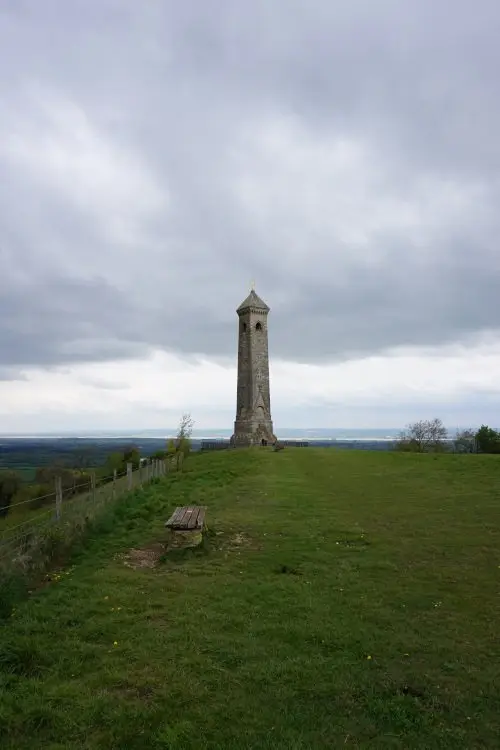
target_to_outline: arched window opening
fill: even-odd
[[[262,329],[262,325],[259,320],[259,322],[257,322],[255,327],[257,331],[261,331]]]

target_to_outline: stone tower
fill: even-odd
[[[237,398],[236,417],[231,444],[235,446],[247,446],[261,444],[263,440],[273,444],[276,440],[273,431],[270,404],[270,397],[267,318],[270,309],[253,289],[237,309],[239,321],[238,348]]]

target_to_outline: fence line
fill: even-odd
[[[119,473],[115,470],[112,475],[97,480],[95,471],[90,473],[89,481],[63,489],[60,475],[55,478],[55,492],[10,505],[9,510],[28,503],[35,503],[54,498],[52,506],[33,517],[0,531],[0,560],[23,550],[29,543],[34,532],[45,526],[59,527],[82,512],[87,519],[98,507],[148,483],[155,479],[166,475],[177,464],[172,461],[153,459],[150,463],[141,465],[134,471],[131,463],[127,464],[127,470]],[[79,494],[74,491],[81,488],[85,488]],[[181,461],[176,468],[180,468]]]
[[[33,497],[14,503],[9,504],[8,509],[9,514],[13,509],[26,504],[39,502],[52,497],[56,497],[56,489],[54,491],[41,496]],[[75,493],[76,490],[90,487],[92,476],[96,472],[89,472],[89,479],[81,484],[68,486],[63,491],[67,493]],[[98,486],[113,481],[113,475],[107,475],[109,476],[96,478]],[[116,475],[118,478],[126,476],[126,471]],[[55,477],[55,482],[57,481],[57,477]]]

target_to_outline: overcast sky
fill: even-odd
[[[449,425],[499,424],[500,374],[500,3],[496,0],[274,0],[147,0],[0,0],[0,432],[172,427],[183,411],[190,411],[199,427],[232,427],[236,395],[236,309],[255,279],[257,291],[270,306],[271,409],[277,427],[398,427],[414,419],[441,416]]]

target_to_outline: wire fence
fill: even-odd
[[[182,454],[175,460],[160,460],[152,459],[150,463],[142,464],[134,471],[131,463],[127,464],[127,470],[120,472],[115,471],[107,477],[97,477],[95,472],[90,472],[83,482],[63,489],[61,476],[56,476],[54,484],[54,491],[45,495],[21,501],[10,505],[8,518],[0,522],[0,562],[4,565],[15,558],[19,559],[33,550],[36,545],[53,530],[58,532],[75,528],[79,523],[84,524],[97,515],[103,506],[123,495],[142,487],[163,476],[182,465]],[[28,504],[37,511],[18,522],[12,523],[18,513],[29,514]]]

